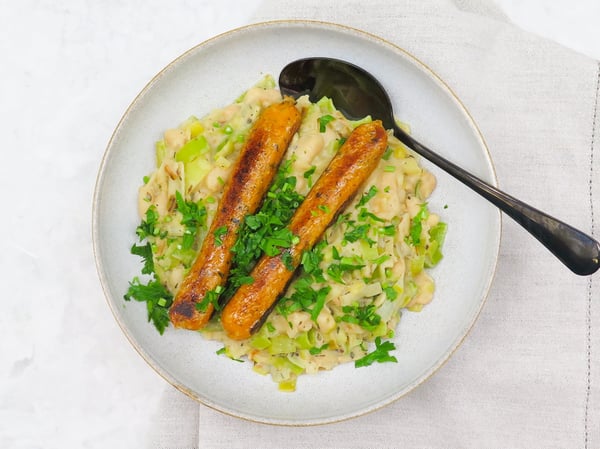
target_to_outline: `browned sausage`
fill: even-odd
[[[387,134],[380,121],[376,121],[356,127],[306,197],[292,218],[289,227],[293,234],[299,237],[299,242],[277,256],[263,256],[251,272],[254,282],[240,287],[222,311],[221,322],[229,337],[240,340],[247,338],[259,327],[263,319],[283,292],[294,272],[286,268],[283,258],[286,251],[291,255],[291,264],[294,269],[298,267],[303,252],[312,248],[341,208],[353,197],[360,186],[376,167],[387,146]]]
[[[214,306],[209,303],[204,311],[197,310],[196,304],[203,301],[208,292],[214,291],[225,283],[231,266],[232,257],[231,249],[236,240],[240,225],[246,215],[254,213],[260,204],[276,172],[286,150],[301,121],[301,115],[291,98],[265,108],[252,128],[232,172],[230,179],[225,188],[210,228],[197,257],[177,293],[169,312],[171,321],[175,327],[197,330],[206,324],[214,310]],[[220,235],[216,239],[215,230]]]

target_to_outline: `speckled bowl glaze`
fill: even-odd
[[[395,337],[397,363],[378,364],[358,369],[348,363],[331,371],[300,377],[295,393],[281,393],[271,379],[254,373],[250,363],[238,363],[216,355],[219,343],[205,340],[198,333],[168,328],[163,337],[146,321],[145,304],[123,302],[123,296],[132,277],[139,274],[140,260],[129,253],[139,221],[136,206],[137,191],[142,180],[154,167],[154,144],[165,129],[176,126],[191,115],[201,116],[213,109],[227,104],[267,73],[277,76],[286,63],[298,58],[313,56],[327,56],[347,60],[363,67],[376,76],[389,91],[397,116],[411,125],[412,133],[422,142],[491,183],[496,184],[493,166],[483,138],[468,111],[448,86],[424,64],[400,48],[373,35],[343,26],[319,22],[279,21],[247,26],[218,36],[199,45],[177,58],[148,83],[124,114],[109,143],[99,171],[93,205],[93,241],[98,272],[110,307],[118,323],[131,343],[150,366],[175,387],[207,406],[228,414],[249,420],[278,425],[305,425],[329,423],[361,415],[390,404],[421,384],[439,369],[466,337],[482,308],[495,271],[501,232],[500,213],[492,206],[426,161],[421,162],[437,176],[438,186],[430,201],[430,208],[449,224],[443,260],[432,272],[437,285],[434,301],[420,313],[404,313]]]

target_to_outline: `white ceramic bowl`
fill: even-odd
[[[99,171],[93,206],[93,241],[99,276],[112,312],[126,336],[149,365],[174,386],[205,405],[238,417],[271,424],[300,425],[328,423],[360,415],[391,403],[422,383],[438,369],[462,342],[479,314],[492,280],[498,254],[501,226],[499,212],[475,194],[427,162],[422,163],[438,177],[438,187],[430,201],[430,208],[439,213],[449,226],[444,250],[445,258],[433,271],[437,287],[433,302],[420,313],[404,313],[395,338],[397,363],[377,364],[359,370],[349,363],[331,371],[300,377],[295,393],[281,393],[271,379],[254,373],[249,363],[242,364],[214,354],[221,344],[204,340],[199,334],[170,327],[161,337],[147,320],[144,304],[122,301],[129,282],[140,270],[139,258],[129,254],[139,220],[136,209],[137,190],[143,179],[154,167],[154,143],[166,128],[176,126],[192,114],[199,116],[227,104],[267,73],[276,77],[285,64],[297,58],[316,56],[329,56],[353,62],[374,74],[389,91],[398,117],[411,125],[413,135],[427,145],[491,183],[496,184],[493,166],[482,136],[464,106],[445,83],[422,63],[400,48],[372,35],[346,27],[318,22],[282,21],[258,24],[231,31],[200,44],[174,60],[143,89],[125,113],[109,143]]]

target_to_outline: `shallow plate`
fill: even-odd
[[[140,93],[120,121],[108,146],[99,171],[93,207],[93,239],[99,275],[114,316],[128,338],[143,358],[171,384],[206,405],[231,415],[272,424],[303,425],[332,422],[360,415],[391,403],[420,384],[435,372],[461,343],[476,319],[485,300],[494,272],[500,240],[500,213],[459,183],[424,161],[438,178],[438,187],[430,201],[431,210],[438,212],[449,225],[445,248],[445,258],[433,272],[437,287],[433,303],[419,313],[404,313],[395,338],[397,364],[388,363],[357,369],[350,363],[314,376],[300,376],[295,393],[281,393],[272,379],[253,373],[250,363],[240,364],[214,353],[222,345],[204,339],[196,333],[170,328],[162,336],[146,321],[145,304],[124,302],[122,298],[132,277],[140,273],[140,259],[129,254],[139,220],[136,209],[137,191],[141,181],[154,167],[154,144],[167,128],[176,126],[192,114],[200,116],[215,108],[226,105],[268,72],[276,78],[284,65],[294,59],[319,55],[348,60],[369,70],[389,89],[398,117],[411,125],[413,134],[424,143],[493,184],[495,180],[494,170],[482,136],[465,108],[448,87],[423,64],[401,49],[376,37],[350,28],[317,22],[284,21],[259,24],[235,30],[205,42],[185,53],[160,72]]]

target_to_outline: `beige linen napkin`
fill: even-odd
[[[198,427],[198,448],[590,448],[600,448],[600,275],[584,278],[573,275],[521,228],[505,217],[503,221],[503,240],[496,276],[486,305],[471,334],[447,364],[421,387],[388,407],[368,415],[340,423],[307,428],[274,427],[242,421],[199,406],[198,415],[187,407],[189,428]],[[599,63],[522,31],[507,23],[497,9],[484,1],[417,0],[383,1],[270,0],[263,3],[256,20],[295,18],[323,20],[352,26],[378,35],[406,49],[427,64],[449,84],[470,111],[487,141],[502,189],[598,237],[598,217],[600,213],[600,119],[598,110]],[[163,439],[156,447],[177,447],[176,438],[170,443]]]

